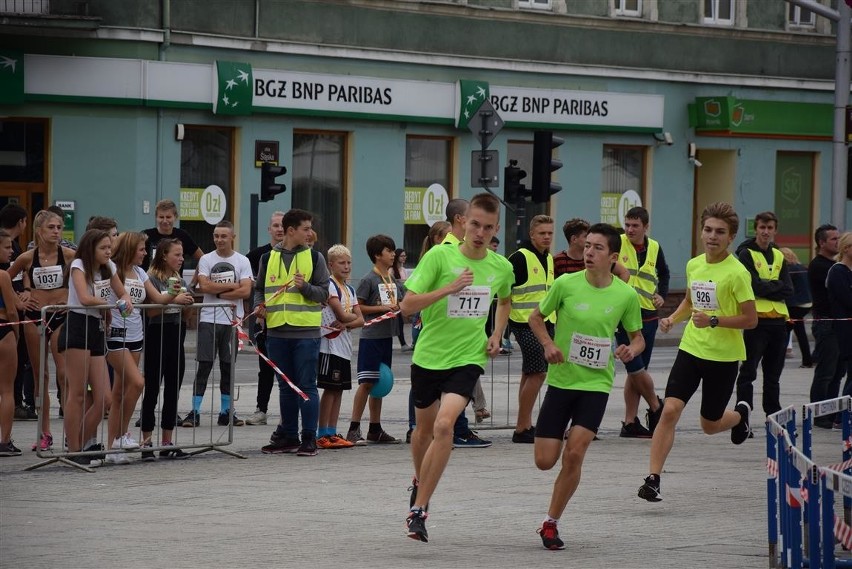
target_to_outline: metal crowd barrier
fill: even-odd
[[[852,526],[849,521],[852,505],[852,398],[846,396],[802,406],[801,443],[798,448],[796,407],[791,406],[769,416],[766,421],[767,445],[767,486],[769,566],[773,569],[781,567],[786,569],[852,567],[852,559],[839,557],[835,550],[838,543],[844,551],[852,550]],[[839,415],[841,424],[841,462],[821,467],[813,459],[813,418]],[[842,497],[842,516],[836,513],[835,495]]]
[[[220,391],[221,376],[217,354],[207,382],[207,389],[204,396],[206,403],[201,412],[202,421],[200,427],[183,429],[178,419],[173,434],[173,445],[163,446],[153,442],[161,439],[161,417],[164,394],[158,392],[157,403],[155,410],[155,426],[151,436],[152,446],[130,451],[111,448],[112,443],[107,434],[106,421],[109,413],[121,412],[121,409],[111,409],[105,405],[101,407],[97,439],[104,450],[69,452],[66,443],[66,427],[64,418],[59,429],[54,429],[58,422],[52,420],[53,444],[51,449],[34,448],[38,457],[45,460],[25,469],[32,470],[55,463],[64,464],[88,472],[93,472],[91,466],[103,466],[107,461],[98,458],[104,455],[115,453],[128,453],[130,457],[138,456],[142,451],[151,452],[182,450],[191,456],[210,451],[217,451],[239,458],[247,457],[226,448],[234,442],[233,412],[239,395],[235,388],[235,363],[237,352],[237,326],[229,325],[231,346],[230,377],[225,378],[230,388],[232,402],[227,426],[217,426],[218,406],[217,395]],[[59,385],[55,377],[56,367],[51,365],[52,353],[47,348],[46,326],[42,325],[40,329],[40,349],[39,358],[41,370],[50,369],[52,373],[42,374],[34,380],[40,383],[40,392],[36,399],[36,408],[42,410],[42,399],[50,392],[55,379],[60,393],[68,393],[67,371],[63,384]],[[46,322],[48,313],[75,308],[109,310],[113,306],[97,307],[53,305],[41,308],[42,322]],[[202,308],[211,307],[218,309],[233,308],[235,304],[228,302],[182,305],[181,311],[198,311]],[[140,417],[144,391],[138,400],[128,429],[140,435],[137,439],[142,444],[140,427],[134,427],[133,418]],[[186,362],[185,373],[191,375],[194,387],[198,362],[192,357]],[[169,306],[160,304],[142,304],[134,306],[146,312],[150,309],[163,309]],[[89,467],[69,459],[78,456],[93,457]],[[64,324],[55,331],[51,341],[60,341],[58,336],[69,333]],[[84,401],[88,399],[91,388],[88,370],[82,370],[87,374]],[[36,421],[35,446],[41,437],[40,421]],[[141,358],[139,367],[144,379],[143,365],[144,358]],[[112,375],[123,373],[121,369],[112,369]],[[158,371],[162,390],[162,366]],[[179,346],[174,346],[182,355],[185,351]],[[184,402],[184,407],[191,407],[191,402]],[[113,381],[111,375],[109,388],[111,392]],[[176,391],[180,396],[180,384]],[[180,325],[185,326],[185,317]],[[211,419],[206,425],[206,417]],[[64,351],[59,357],[65,357]]]

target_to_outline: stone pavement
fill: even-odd
[[[556,471],[539,472],[532,463],[532,446],[513,444],[508,424],[513,421],[520,357],[499,357],[483,379],[494,419],[480,426],[480,434],[494,441],[492,448],[455,450],[431,506],[428,545],[405,538],[403,525],[412,470],[407,444],[324,451],[312,458],[261,454],[278,415],[266,426],[235,428],[233,450],[244,454],[245,460],[212,451],[184,460],[100,467],[90,474],[55,464],[28,473],[22,469],[39,461],[26,445],[25,456],[0,460],[0,566],[32,569],[66,567],[323,567],[546,567],[553,566],[673,569],[704,567],[740,569],[767,567],[765,444],[760,410],[752,416],[757,436],[740,447],[733,446],[726,433],[709,438],[698,430],[699,394],[686,409],[663,478],[664,501],[651,505],[635,495],[647,471],[649,440],[619,439],[624,373],[620,370],[599,437],[588,453],[580,486],[559,525],[568,548],[560,553],[544,550],[535,531],[545,514]],[[392,435],[405,436],[410,354],[395,351],[396,388],[385,400],[383,424]],[[812,370],[798,368],[799,359],[789,359],[782,383],[782,403],[806,403]],[[256,367],[252,358],[240,356],[237,376],[241,394],[235,408],[245,417],[254,409]],[[655,353],[651,369],[661,394],[676,349],[662,345]],[[211,426],[207,415],[200,429],[177,429],[178,442],[186,442],[192,437],[227,437],[226,429]],[[814,436],[830,463],[840,458],[829,441],[839,441],[839,434],[821,430]],[[16,422],[14,435],[21,447],[33,439],[36,423]],[[339,430],[346,431],[352,393],[345,394]],[[207,392],[205,410],[218,411],[218,393]],[[187,381],[181,394],[181,412],[185,414],[191,396]],[[62,432],[59,419],[53,422],[54,434]]]

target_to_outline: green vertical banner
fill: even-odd
[[[456,127],[461,128],[465,128],[472,117],[482,104],[489,96],[489,85],[487,81],[467,80],[458,80],[457,84],[455,105]]]
[[[22,104],[24,101],[24,55],[22,52],[6,50],[0,50],[0,104]]]
[[[806,253],[811,245],[811,224],[813,204],[814,162],[815,157],[812,153],[790,152],[778,152],[776,156],[775,195],[775,212],[779,219],[779,225],[776,240],[779,246],[785,246]]]
[[[250,64],[224,61],[216,61],[216,85],[217,91],[213,103],[213,113],[220,115],[251,115],[253,97],[252,82],[252,69]]]

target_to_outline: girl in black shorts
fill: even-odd
[[[68,268],[74,257],[75,251],[60,245],[63,219],[53,211],[41,210],[34,217],[34,236],[35,248],[20,255],[9,269],[12,279],[23,271],[25,288],[23,299],[26,309],[25,314],[26,320],[42,320],[42,307],[67,303],[68,289],[67,276]],[[50,449],[53,443],[49,421],[49,370],[47,365],[48,351],[52,353],[56,371],[56,383],[60,397],[60,408],[62,408],[61,394],[64,390],[65,372],[64,358],[59,356],[57,340],[60,334],[52,334],[61,328],[65,319],[65,311],[54,310],[45,313],[44,321],[39,324],[28,324],[24,326],[24,334],[33,372],[36,398],[45,387],[39,411],[40,430],[41,434],[39,441],[33,445],[32,450],[38,448],[43,451]],[[46,338],[45,351],[40,353],[40,337],[43,332]]]
[[[75,258],[70,267],[68,300],[69,310],[64,333],[60,335],[59,350],[65,354],[67,383],[64,419],[68,450],[72,452],[92,449],[97,443],[95,436],[104,412],[110,405],[109,381],[105,359],[106,348],[105,335],[105,313],[102,309],[110,306],[109,299],[111,294],[126,304],[126,308],[132,307],[132,302],[116,272],[116,268],[110,259],[111,253],[111,240],[109,232],[93,229],[84,233],[79,243]],[[87,384],[91,386],[93,404],[84,411],[84,397]]]
[[[14,417],[14,383],[17,366],[17,355],[18,325],[7,325],[17,319],[16,298],[9,275],[4,271],[0,271],[0,360],[3,364],[0,368],[0,457],[18,456],[22,453],[13,443],[11,439],[11,433]],[[8,263],[12,254],[12,240],[9,234],[0,229],[0,263]]]

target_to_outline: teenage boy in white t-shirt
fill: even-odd
[[[196,359],[198,364],[194,385],[193,408],[183,421],[183,427],[194,427],[200,425],[200,410],[208,379],[218,351],[221,376],[220,382],[221,405],[217,423],[223,426],[228,425],[232,408],[231,401],[233,332],[232,325],[235,320],[240,320],[244,315],[243,301],[251,295],[253,283],[253,272],[248,258],[234,250],[234,231],[232,222],[222,220],[214,227],[213,238],[216,250],[201,257],[198,267],[198,281],[200,290],[204,294],[203,303],[235,302],[236,307],[206,307],[201,309],[198,326]],[[245,423],[233,413],[233,424],[240,427]]]

